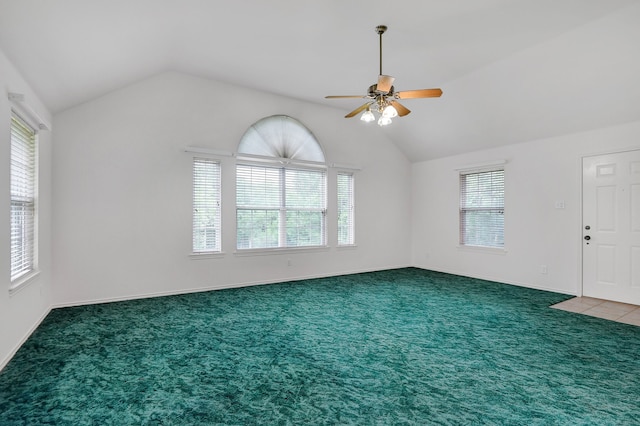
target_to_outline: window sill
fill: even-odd
[[[343,245],[337,245],[336,248],[338,250],[353,250],[358,248],[357,244],[345,244]]]
[[[306,253],[311,252],[328,251],[330,247],[326,246],[310,246],[306,247],[300,247],[274,248],[252,249],[243,249],[235,251],[233,255],[240,256],[254,256],[271,255],[286,254],[299,253],[303,252]]]
[[[200,253],[193,253],[189,254],[190,259],[195,260],[216,259],[221,258],[225,256],[225,252],[202,252]]]
[[[482,246],[478,246],[458,245],[458,250],[471,252],[482,253],[501,255],[506,255],[508,251],[504,248]]]
[[[16,294],[18,292],[34,281],[40,274],[40,270],[35,270],[21,277],[14,282],[12,282],[9,288],[9,294],[12,295]]]

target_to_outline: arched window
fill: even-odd
[[[281,114],[262,119],[250,126],[243,136],[238,146],[238,162],[236,166],[236,204],[237,246],[238,250],[326,246],[326,183],[327,177],[324,154],[320,145],[310,130],[293,118]]]
[[[325,159],[322,149],[312,132],[296,119],[285,115],[274,115],[260,120],[249,127],[238,144],[238,154],[245,154],[301,161],[308,161],[324,163]]]

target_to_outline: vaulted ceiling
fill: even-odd
[[[442,87],[444,95],[437,99],[416,99],[403,102],[413,113],[380,130],[414,162],[460,153],[640,120],[640,2],[633,0],[403,0],[393,1],[363,0],[243,0],[233,1],[201,0],[0,0],[0,48],[52,111],[58,112],[163,71],[179,71],[333,107],[338,118],[363,103],[362,99],[324,100],[326,94],[366,94],[367,87],[376,82],[378,71],[378,37],[373,28],[382,23],[390,28],[384,36],[383,73],[396,76],[396,90]],[[353,126],[366,125],[354,117]]]

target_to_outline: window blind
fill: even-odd
[[[337,173],[337,196],[338,204],[337,208],[338,222],[338,245],[350,245],[354,244],[354,193],[353,174],[341,173]]]
[[[217,252],[221,251],[221,183],[220,163],[214,160],[202,158],[194,158],[193,163],[193,243],[192,249],[194,253],[213,252]]]
[[[11,278],[12,282],[35,270],[35,226],[36,204],[36,148],[35,131],[17,115],[12,114],[11,126],[10,194],[11,198],[10,227]]]
[[[280,189],[280,171],[276,168],[237,165],[236,169],[237,249],[279,247],[279,213],[282,193]]]
[[[460,173],[460,244],[469,246],[504,247],[504,169],[466,173]]]
[[[314,170],[239,164],[236,169],[237,245],[238,249],[316,246],[324,245],[326,240],[325,231],[326,201],[326,174],[324,170]]]
[[[285,179],[285,213],[286,217],[285,230],[285,247],[318,246],[325,244],[326,175],[324,171],[292,169],[287,168],[283,169]]]

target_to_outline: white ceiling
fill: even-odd
[[[365,94],[368,86],[376,82],[378,71],[378,37],[373,28],[382,23],[390,28],[384,36],[383,73],[396,76],[396,90],[442,87],[443,98],[402,101],[413,112],[381,130],[414,162],[473,150],[593,129],[640,119],[640,3],[636,0],[333,0],[235,0],[0,0],[0,48],[54,113],[66,109],[155,74],[170,70],[188,73],[334,107],[338,117],[364,103],[360,100],[324,100],[328,94]],[[353,126],[365,125],[354,117]]]

